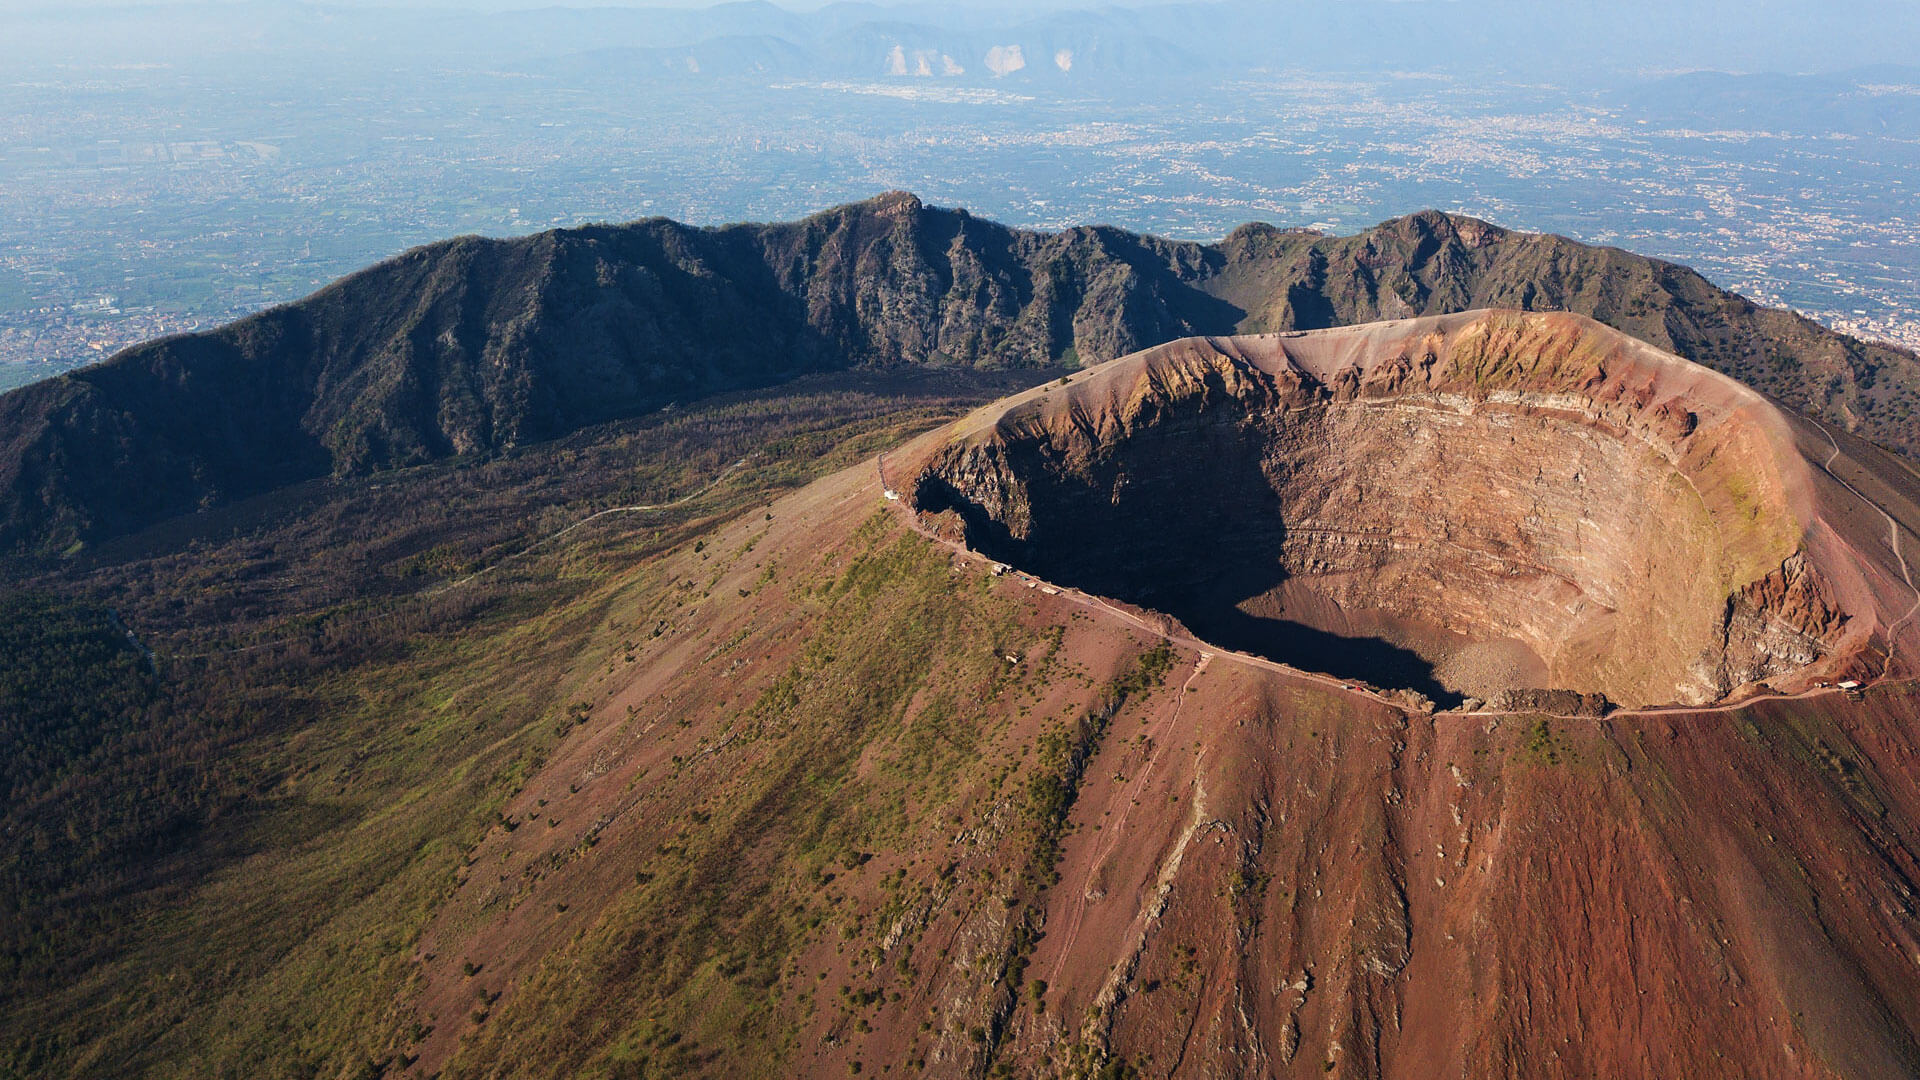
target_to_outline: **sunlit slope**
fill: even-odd
[[[980,429],[965,422],[909,443],[899,431],[842,450],[839,471],[785,494],[754,466],[677,512],[538,548],[471,602],[450,588],[333,655],[290,646],[257,669],[236,657],[190,667],[227,701],[153,765],[129,751],[85,784],[44,794],[22,823],[98,805],[76,837],[133,808],[176,806],[168,777],[222,798],[219,812],[151,854],[143,903],[102,904],[85,878],[51,905],[9,909],[11,980],[3,1069],[31,1076],[615,1076],[1082,1075],[1899,1077],[1920,1070],[1920,930],[1912,897],[1920,840],[1920,690],[1906,680],[1733,707],[1587,718],[1419,712],[1214,649],[1165,642],[1128,609],[1010,572],[920,532],[905,500],[887,500],[873,454],[887,446],[889,475]],[[1871,497],[1909,488],[1843,439],[1834,472]],[[1818,433],[1789,426],[1778,445],[1805,448]],[[1190,476],[1231,462],[1189,455]],[[1813,513],[1837,498],[1814,476]]]

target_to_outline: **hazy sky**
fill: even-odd
[[[705,8],[739,0],[399,0],[320,0],[310,6],[382,8],[425,7],[481,11],[522,10],[555,7]],[[1017,4],[1006,0],[941,0],[939,7],[1020,11],[1149,6],[1166,0],[1022,0]],[[64,11],[80,8],[108,8],[204,4],[210,0],[0,0],[0,13]],[[817,9],[836,0],[776,0],[778,7],[801,11]],[[928,0],[858,0],[865,5],[882,7],[925,6]],[[300,0],[224,0],[244,6],[268,6],[281,3],[293,4]]]
[[[740,0],[396,0],[317,0],[307,6],[391,9],[412,7],[480,11],[503,11],[561,7],[586,8],[706,8]],[[203,6],[209,3],[230,3],[242,6],[267,6],[299,3],[303,0],[0,0],[0,15],[70,11],[85,8],[122,8],[136,6]],[[1166,0],[992,0],[939,0],[938,7],[984,11],[1033,13],[1095,8],[1120,8],[1153,6]],[[811,11],[842,0],[771,0],[780,7],[796,11]],[[857,0],[863,5],[880,7],[927,7],[929,0]]]

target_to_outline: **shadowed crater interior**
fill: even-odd
[[[1266,470],[1264,438],[1244,425],[1179,426],[1140,433],[1125,449],[1080,475],[1054,473],[1040,459],[1023,462],[1033,514],[1022,537],[935,475],[924,476],[915,494],[916,508],[928,513],[955,512],[964,520],[970,546],[1051,581],[1170,614],[1209,642],[1346,679],[1419,691],[1445,707],[1511,685],[1536,684],[1544,673],[1537,657],[1516,641],[1507,649],[1482,650],[1491,658],[1507,657],[1506,670],[1486,679],[1449,662],[1477,643],[1442,626],[1376,609],[1347,610],[1319,591],[1286,559],[1290,537],[1284,485],[1274,485]]]

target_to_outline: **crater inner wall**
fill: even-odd
[[[918,499],[923,509],[960,511],[973,546],[1051,580],[1165,611],[1215,643],[1370,682],[1484,697],[1504,688],[1540,687],[1600,693],[1623,704],[1710,703],[1738,685],[1797,669],[1820,658],[1828,614],[1770,610],[1767,590],[1747,580],[1750,551],[1729,551],[1725,517],[1763,478],[1721,476],[1707,496],[1661,447],[1567,406],[1578,398],[1507,393],[1501,401],[1415,394],[1291,404],[1217,388],[1145,409],[1123,437],[1097,437],[1082,423],[1067,433],[1001,438],[951,452],[927,470]],[[1811,585],[1785,580],[1805,570],[1789,559],[1773,592]]]

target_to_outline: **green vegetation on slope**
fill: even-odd
[[[603,635],[609,605],[662,554],[692,543],[718,519],[761,508],[773,494],[850,463],[960,407],[934,395],[910,401],[855,393],[716,403],[599,445],[555,446],[484,467],[505,483],[433,469],[384,477],[388,491],[355,486],[281,522],[270,511],[190,536],[149,536],[145,555],[48,584],[130,599],[127,615],[159,653],[158,676],[102,609],[34,596],[6,598],[0,669],[12,797],[0,817],[0,862],[7,885],[0,923],[0,1076],[337,1076],[398,1061],[419,1032],[402,1002],[417,976],[413,947],[475,846],[570,724],[581,654]],[[700,497],[656,513],[613,517],[513,559],[534,541],[612,501],[669,502],[707,487],[733,460],[773,441],[783,445],[779,460],[749,462]],[[586,502],[530,518],[514,515],[559,493]],[[413,554],[438,547],[455,557],[420,569]],[[435,506],[432,491],[471,492]],[[386,518],[382,506],[425,505]],[[479,564],[498,568],[455,586]]]
[[[877,848],[888,847],[937,808],[922,801],[931,778],[963,762],[976,735],[964,722],[940,723],[937,741],[901,725],[907,704],[918,693],[970,687],[987,696],[1004,676],[995,649],[1010,634],[1009,615],[977,588],[956,588],[947,555],[881,517],[867,523],[844,570],[820,582],[807,606],[808,637],[799,657],[732,721],[743,734],[722,757],[687,768],[707,774],[686,779],[701,786],[725,783],[725,798],[698,799],[704,828],[683,830],[647,866],[647,875],[592,930],[552,957],[501,1013],[486,1023],[447,1071],[448,1077],[492,1075],[500,1061],[513,1059],[525,1076],[678,1076],[708,1065],[732,1076],[781,1076],[800,1019],[795,957],[811,936],[844,918],[826,884]],[[888,763],[870,776],[856,776],[856,764],[870,752]]]
[[[0,782],[10,802],[20,800],[42,786],[56,784],[102,744],[138,725],[154,698],[154,683],[136,646],[103,609],[45,595],[0,593]]]
[[[411,620],[371,656],[323,656],[192,666],[176,673],[165,698],[138,726],[103,740],[89,758],[87,776],[8,807],[7,856],[31,865],[5,944],[9,965],[0,1075],[335,1075],[344,1059],[374,1060],[405,1035],[392,1003],[410,973],[407,946],[494,809],[539,762],[548,742],[569,652],[594,621],[592,592],[559,583],[463,613],[464,635],[435,635]]]

